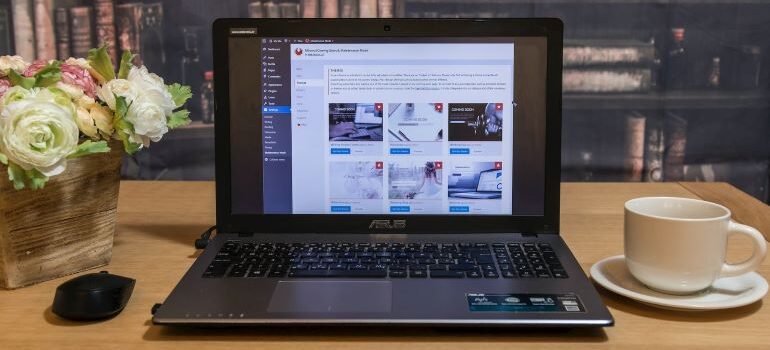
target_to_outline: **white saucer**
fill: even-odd
[[[723,278],[716,280],[711,288],[696,294],[679,296],[666,294],[652,290],[647,287],[633,277],[627,268],[624,256],[621,255],[607,258],[593,265],[590,270],[591,278],[606,289],[621,295],[653,306],[681,310],[704,311],[739,307],[753,303],[763,298],[768,293],[768,283],[763,277],[754,272],[735,277]]]

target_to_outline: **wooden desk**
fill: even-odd
[[[688,347],[702,349],[769,348],[770,344],[770,310],[760,302],[737,309],[700,313],[666,311],[642,305],[598,288],[616,320],[616,327],[601,329],[563,330],[482,330],[391,328],[219,329],[175,329],[153,326],[150,321],[150,308],[154,303],[162,302],[198,254],[192,246],[194,238],[214,222],[214,191],[212,183],[152,182],[124,182],[121,187],[119,219],[112,263],[106,269],[113,273],[137,278],[137,284],[132,297],[123,313],[110,320],[94,323],[74,323],[61,320],[49,312],[54,290],[65,278],[14,291],[0,291],[0,348],[77,348],[164,348],[197,349],[207,348],[296,349],[441,349],[604,348],[633,348],[656,349]],[[659,184],[565,184],[562,188],[562,233],[585,270],[602,258],[622,253],[622,205],[625,200],[638,196],[657,195],[698,197],[680,183]],[[738,190],[723,184],[710,185],[729,198],[740,195]],[[742,256],[735,251],[748,248],[748,241],[731,242],[731,257]],[[759,272],[766,278],[770,275],[770,263],[766,261]],[[756,208],[746,210],[767,210],[767,206],[751,202]],[[700,190],[713,188],[708,185],[700,185]],[[714,201],[715,192],[706,191]],[[768,216],[753,219],[770,220]]]

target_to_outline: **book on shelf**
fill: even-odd
[[[96,32],[97,46],[101,46],[105,45],[112,61],[113,65],[117,65],[118,61],[117,60],[115,24],[115,17],[113,0],[94,0],[95,26]]]
[[[339,18],[357,18],[359,13],[358,8],[358,4],[359,4],[358,0],[339,0]]]
[[[648,118],[645,123],[645,138],[644,167],[644,173],[643,180],[647,182],[659,182],[663,181],[663,161],[665,146],[665,135],[660,120],[652,118]]]
[[[563,74],[563,91],[577,93],[584,92],[593,93],[610,92],[621,93],[640,92],[649,91],[652,86],[652,68],[623,68],[582,68],[578,69],[570,68],[564,69]]]
[[[286,1],[279,4],[278,6],[280,10],[280,18],[300,18],[300,7],[299,3]]]
[[[136,64],[141,64],[140,37],[140,32],[143,3],[125,3],[114,5],[115,14],[117,55],[120,57],[124,52],[129,51],[137,56],[134,62]]]
[[[319,18],[319,0],[301,0],[301,10],[302,18]]]
[[[263,11],[264,17],[269,18],[281,18],[281,10],[279,6],[275,2],[271,1],[265,1],[267,2],[263,2]]]
[[[263,6],[261,1],[252,1],[252,2],[248,4],[248,14],[249,18],[261,18],[265,17],[263,9]]]
[[[92,8],[87,6],[77,6],[69,9],[70,31],[70,45],[71,55],[74,57],[88,57],[88,52],[94,45],[92,14]]]
[[[360,0],[358,5],[359,9],[359,16],[357,17],[364,18],[378,18],[377,10],[378,12],[378,4],[377,0]]]
[[[679,115],[672,112],[665,112],[664,123],[664,129],[666,137],[665,142],[664,161],[663,172],[665,181],[680,181],[684,179],[684,167],[687,136],[687,121]]]
[[[394,16],[394,1],[392,0],[377,0],[378,12],[378,17],[383,18],[393,18]]]
[[[72,57],[70,46],[69,12],[68,8],[55,8],[55,30],[56,40],[57,58],[63,60]]]
[[[339,18],[339,7],[340,5],[338,0],[320,0],[321,8],[321,18]]]
[[[595,66],[642,66],[654,64],[656,57],[656,51],[653,43],[634,40],[626,40],[597,39],[593,40],[566,40],[564,44],[563,55],[563,66],[568,67]]]
[[[53,16],[53,0],[34,0],[33,4],[34,8],[34,25],[35,39],[36,59],[49,60],[57,58],[56,51]]]
[[[12,24],[10,7],[8,6],[10,3],[6,1],[0,3],[0,55],[9,55],[13,54],[14,49],[13,47]]]
[[[36,58],[35,51],[35,40],[33,23],[32,6],[31,0],[11,0],[12,7],[12,11],[11,15],[13,23],[14,42],[15,48],[15,54],[21,56],[26,60],[31,61]]]
[[[641,181],[644,168],[645,134],[646,116],[636,111],[632,111],[626,116],[625,135],[624,147],[625,153],[624,164],[625,176],[625,180],[637,182]]]
[[[139,41],[141,56],[140,55],[141,63],[145,65],[152,71],[161,71],[165,66],[166,60],[163,29],[163,3],[158,2],[154,3],[143,3],[142,8],[140,27]]]

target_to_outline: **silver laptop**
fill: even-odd
[[[613,319],[562,238],[559,229],[562,22],[555,19],[436,20],[385,19],[219,19],[213,25],[216,102],[216,145],[217,233],[152,318],[154,323],[166,325],[292,325],[555,326],[568,327],[613,325]],[[411,106],[396,118],[382,118],[401,106]],[[407,133],[409,137],[381,137],[384,131]]]

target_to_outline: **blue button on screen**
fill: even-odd
[[[351,149],[349,148],[331,148],[331,154],[349,154],[351,153]]]
[[[450,206],[449,208],[450,212],[469,212],[469,206]]]
[[[334,212],[351,212],[351,206],[331,206],[331,211]]]
[[[468,148],[450,148],[450,154],[470,154],[470,149]]]
[[[410,154],[410,148],[391,148],[390,150],[390,154],[402,154],[406,155]]]
[[[410,207],[408,206],[391,206],[390,209],[391,212],[399,212],[401,213],[406,212],[410,212]]]

